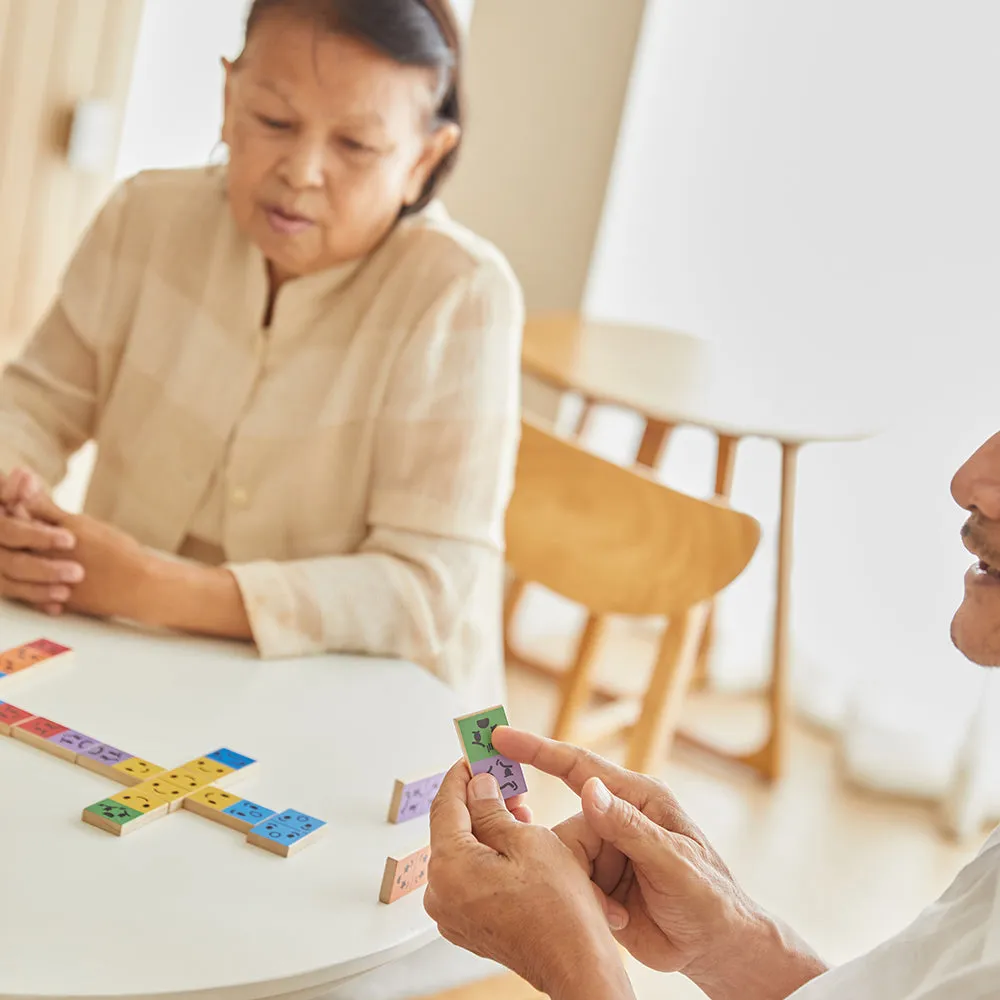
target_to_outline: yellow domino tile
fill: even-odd
[[[206,775],[195,772],[185,767],[174,770],[156,775],[156,777],[181,788],[188,793],[196,791],[210,784],[212,779]]]
[[[184,798],[190,793],[190,789],[185,788],[169,781],[161,774],[143,783],[142,788],[147,787],[160,796],[168,800],[170,813],[182,808]]]
[[[216,783],[233,773],[234,769],[229,766],[207,758],[199,758],[182,765],[180,769],[198,775],[203,775],[207,780],[203,784]]]
[[[173,789],[177,794],[173,796],[164,794],[153,786],[153,782],[145,782],[111,796],[111,800],[145,815],[167,814],[174,799],[183,798],[179,789]]]
[[[225,790],[211,786],[202,788],[185,798],[185,808],[191,808],[196,805],[214,810],[221,811],[241,801],[241,797]]]
[[[113,770],[120,773],[122,784],[137,785],[161,773],[166,769],[137,757],[133,757],[113,765]]]

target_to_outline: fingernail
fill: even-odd
[[[71,549],[75,547],[75,538],[71,533],[65,532],[60,532],[56,534],[55,543],[56,547],[64,549]]]
[[[72,583],[79,583],[83,578],[83,571],[82,567],[78,565],[74,565],[65,569],[62,575],[64,581]]]
[[[609,914],[608,919],[609,927],[614,931],[619,931],[625,928],[627,922],[623,915],[616,911]]]
[[[593,791],[593,798],[596,808],[601,812],[606,812],[611,808],[613,801],[612,795],[603,782],[599,779],[595,779]]]
[[[475,776],[470,784],[471,796],[475,800],[496,799],[501,799],[499,786],[496,780],[492,775],[486,774]]]

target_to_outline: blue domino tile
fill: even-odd
[[[220,749],[206,755],[207,758],[234,769],[238,770],[257,762],[253,759],[225,748]]]
[[[312,832],[326,825],[324,821],[300,812],[293,810],[289,810],[275,817],[275,821],[284,825],[298,830],[304,834]]]
[[[282,843],[291,843],[300,839],[305,836],[307,832],[284,824],[271,819],[263,822],[253,827],[248,834]]]
[[[237,818],[255,826],[276,815],[276,811],[244,799],[224,809],[224,813]]]

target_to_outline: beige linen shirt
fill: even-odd
[[[0,471],[27,464],[52,486],[64,476],[68,457],[91,438],[99,449],[85,509],[159,550],[226,562],[239,583],[260,654],[268,658],[346,650],[402,658],[422,664],[457,688],[490,699],[502,688],[501,616],[504,516],[512,485],[519,426],[519,361],[523,306],[517,281],[499,251],[454,222],[438,204],[404,222],[363,262],[290,282],[279,291],[270,327],[262,328],[268,292],[264,259],[231,222],[220,168],[144,173],[120,187],[94,222],[64,277],[60,295],[32,341],[0,378]]]

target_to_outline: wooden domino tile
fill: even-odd
[[[255,774],[259,767],[258,762],[254,759],[226,748],[221,748],[205,756],[205,760],[226,766],[230,771],[213,779],[213,783],[223,786],[228,787],[233,783],[242,780]]]
[[[192,771],[185,767],[181,767],[172,771],[162,773],[157,777],[170,783],[182,789],[187,795],[211,784],[211,779],[203,773]]]
[[[247,842],[284,857],[289,857],[315,842],[325,833],[327,826],[325,822],[295,810],[286,811],[263,822],[252,828],[247,835]]]
[[[165,769],[142,758],[118,751],[124,754],[119,760],[107,763],[107,772],[107,776],[127,786],[136,786],[164,772]],[[81,759],[76,762],[93,770],[98,770],[97,763],[88,763]],[[105,748],[111,751],[115,748]]]
[[[154,780],[135,786],[111,796],[110,800],[136,811],[145,816],[165,816],[176,799],[182,797],[179,789],[166,788],[162,783],[154,788]]]
[[[401,859],[387,858],[379,895],[380,902],[390,904],[424,886],[427,880],[431,851],[429,845]]]
[[[140,811],[109,798],[84,808],[81,818],[86,823],[117,836],[125,836],[164,814],[155,812],[144,814]]]
[[[68,727],[43,717],[33,717],[11,726],[11,736],[15,739],[47,752],[54,752],[53,745],[50,741],[52,737],[68,731]]]
[[[503,706],[497,705],[479,712],[460,717],[454,720],[464,756],[473,775],[490,772],[498,780],[503,798],[525,793],[527,789],[525,776],[519,762],[503,759],[495,750],[492,743],[492,731],[499,725],[508,725],[506,713]]]
[[[213,785],[222,786],[227,775],[232,775],[235,769],[214,759],[203,757],[188,762],[182,765],[181,769],[206,778],[204,785]]]
[[[277,815],[277,811],[246,799],[241,799],[223,810],[223,816],[218,817],[217,821],[236,830],[247,834],[257,826],[267,820]]]
[[[7,736],[11,735],[11,727],[34,717],[32,713],[12,704],[0,702],[0,734]]]
[[[73,654],[71,649],[47,639],[38,639],[0,653],[0,675],[9,676],[15,674],[44,662],[51,662],[59,658],[63,660],[67,659]]]
[[[212,785],[198,789],[184,799],[183,808],[212,821],[228,827],[245,832],[257,823],[241,825],[239,820],[226,813],[226,810],[243,802],[239,796]],[[261,819],[267,818],[266,814]]]
[[[75,763],[78,755],[86,753],[88,749],[100,746],[100,742],[78,731],[70,729],[66,729],[48,738],[47,745],[43,749],[70,762]]]
[[[92,745],[82,746],[77,754],[75,761],[77,765],[115,781],[120,784],[137,784],[140,779],[133,781],[126,781],[118,767],[122,764],[135,759],[132,754],[110,745],[96,740]]]
[[[446,772],[441,772],[436,774],[408,781],[396,779],[388,813],[388,823],[402,823],[429,813],[432,802],[442,782]]]

